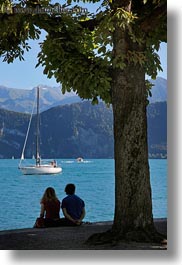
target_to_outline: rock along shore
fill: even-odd
[[[167,246],[165,245],[146,243],[126,242],[124,241],[114,244],[96,245],[92,246],[85,244],[86,241],[92,234],[104,232],[110,229],[113,222],[107,221],[105,222],[100,222],[85,224],[81,226],[77,227],[68,227],[46,228],[37,229],[37,228],[18,229],[14,230],[0,231],[0,249],[3,250],[138,250],[162,250],[167,249]],[[161,219],[155,219],[155,225],[157,230],[161,233],[167,236],[167,219],[163,218]]]

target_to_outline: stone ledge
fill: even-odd
[[[97,222],[88,224],[84,224],[78,227],[66,227],[48,228],[34,229],[36,228],[19,229],[3,231],[0,231],[0,249],[5,250],[44,250],[42,249],[51,250],[88,250],[123,249],[127,250],[132,249],[149,249],[153,250],[160,249],[158,250],[166,249],[166,246],[154,244],[145,243],[127,242],[122,242],[116,245],[109,244],[105,245],[89,246],[84,243],[92,234],[97,233],[104,232],[110,229],[112,225],[112,221],[107,221],[105,222]],[[167,235],[167,219],[163,218],[161,219],[155,219],[155,225],[158,231],[166,235]]]

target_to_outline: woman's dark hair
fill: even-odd
[[[70,183],[71,184],[67,184],[65,188],[65,190],[66,194],[71,195],[75,193],[75,185]]]

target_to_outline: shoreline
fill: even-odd
[[[26,231],[33,229],[34,229],[32,224],[32,228],[30,227],[18,228],[14,228],[10,229],[0,230],[0,236],[5,233],[14,233]],[[113,221],[98,221],[88,222],[86,221],[85,223],[95,224],[100,225],[98,224],[103,224],[103,223],[105,224],[112,225]],[[154,222],[167,222],[167,218],[166,217],[163,217],[159,218],[154,218]]]
[[[0,231],[0,250],[44,250],[42,249],[50,250],[106,250],[135,250],[139,249],[150,250],[166,250],[168,246],[164,245],[151,243],[145,243],[129,242],[123,241],[116,244],[94,245],[90,246],[85,244],[86,240],[94,233],[100,233],[104,232],[108,230],[112,227],[112,221],[106,221],[102,222],[86,223],[78,227],[67,227],[45,228],[26,228],[20,229],[6,230]],[[167,236],[167,218],[155,218],[154,223],[157,231]]]

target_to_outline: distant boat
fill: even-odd
[[[84,162],[83,158],[81,157],[79,157],[75,160],[80,163],[80,162]]]
[[[28,137],[29,132],[32,119],[35,102],[33,108],[29,123],[27,132],[23,149],[19,165],[19,168],[24,175],[38,175],[57,174],[61,172],[62,172],[62,168],[58,166],[56,160],[47,161],[43,161],[41,158],[40,153],[40,123],[39,104],[39,100],[40,94],[39,87],[37,87],[37,112],[36,116],[37,120],[36,127],[36,149],[35,160],[35,164],[22,166],[22,162],[24,159],[24,155],[26,144]]]

